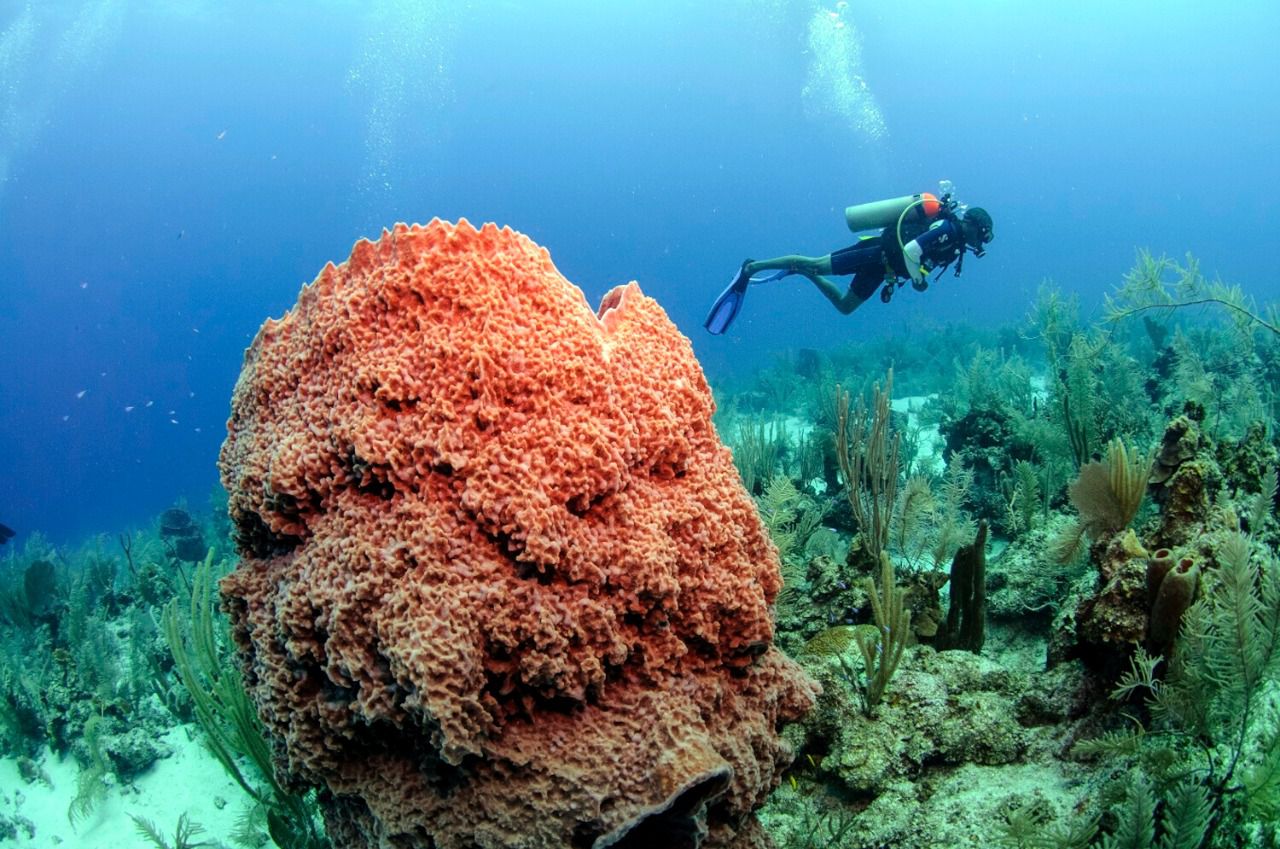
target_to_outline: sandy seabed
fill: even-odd
[[[155,844],[141,834],[132,816],[149,819],[172,845],[178,819],[183,813],[205,830],[192,838],[232,845],[229,837],[246,806],[247,797],[201,744],[200,731],[192,726],[179,725],[160,737],[171,754],[158,760],[147,772],[130,784],[114,784],[88,814],[71,825],[67,809],[76,795],[79,769],[73,757],[60,758],[46,750],[37,762],[47,779],[29,783],[21,777],[15,758],[0,759],[0,823],[7,821],[17,826],[17,839],[0,836],[0,849],[48,849],[52,847],[72,847],[76,849],[154,849]]]

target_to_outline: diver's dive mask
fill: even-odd
[[[985,253],[983,246],[990,243],[994,237],[993,223],[990,215],[983,209],[979,207],[973,207],[966,211],[962,220],[962,224],[965,230],[965,241],[975,254],[980,257]]]

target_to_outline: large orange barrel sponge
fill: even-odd
[[[771,605],[781,586],[778,557],[711,423],[713,400],[688,341],[634,282],[608,293],[597,315],[536,244],[509,229],[434,221],[358,242],[345,265],[327,265],[284,319],[267,321],[246,353],[219,462],[243,558],[221,586],[250,693],[272,737],[278,772],[292,787],[318,786],[329,832],[338,847],[750,847],[770,844],[753,816],[791,757],[777,731],[812,705],[815,686],[772,645]]]

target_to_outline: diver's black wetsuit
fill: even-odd
[[[831,272],[835,276],[854,275],[850,287],[862,300],[866,300],[891,276],[910,278],[894,227],[886,227],[879,236],[865,237],[856,244],[830,254]],[[903,238],[905,245],[913,241],[919,246],[921,257],[932,267],[942,266],[952,261],[964,250],[965,244],[960,226],[953,220],[947,219],[927,229],[904,227]]]

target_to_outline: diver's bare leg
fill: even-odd
[[[836,308],[839,312],[846,315],[851,313],[867,300],[862,298],[855,292],[853,287],[820,275],[812,274],[805,275]]]
[[[830,302],[843,314],[849,314],[866,301],[857,295],[851,287],[824,276],[832,273],[830,254],[819,257],[810,257],[798,255],[789,255],[766,260],[748,261],[743,266],[749,275],[768,270],[782,270],[801,275],[809,279]]]
[[[771,259],[761,260],[750,260],[744,263],[743,268],[751,275],[764,270],[785,270],[792,273],[797,273],[809,277],[813,274],[831,274],[831,268],[830,255],[819,257],[810,257],[798,255],[788,255]]]

